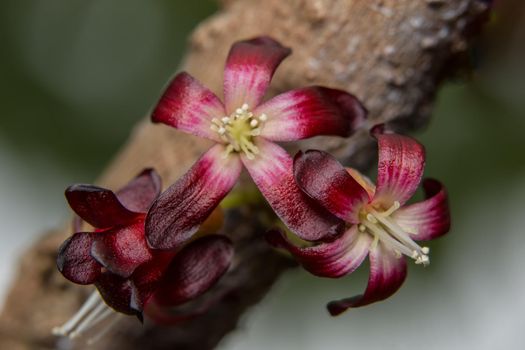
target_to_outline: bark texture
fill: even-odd
[[[228,49],[234,41],[263,34],[272,36],[293,49],[293,53],[278,70],[273,82],[271,94],[305,85],[322,85],[346,89],[360,98],[369,111],[369,123],[390,122],[403,132],[423,126],[430,116],[433,100],[439,83],[456,70],[487,12],[485,2],[477,0],[253,0],[222,0],[223,9],[198,27],[190,38],[188,51],[183,67],[221,96],[223,66]],[[236,258],[233,269],[206,297],[220,296],[221,302],[207,313],[176,328],[154,327],[147,323],[143,327],[133,319],[123,321],[116,330],[93,348],[106,349],[211,349],[229,332],[235,328],[239,318],[246,310],[260,300],[283,271],[292,265],[289,260],[271,250],[260,237],[265,227],[252,214],[259,208],[248,208],[227,213],[226,230],[236,243]],[[0,349],[15,349],[85,347],[81,343],[67,344],[51,336],[50,329],[68,319],[82,303],[87,291],[68,282],[55,270],[56,247],[70,234],[70,228],[66,227],[44,235],[22,258],[18,273],[0,318]],[[145,166],[157,168],[166,186],[175,181],[209,145],[201,139],[183,134],[163,125],[153,125],[146,121],[136,127],[127,144],[101,177],[101,185],[113,188],[120,187]],[[349,139],[319,137],[300,144],[301,148],[318,148],[331,151],[344,161],[359,167],[365,167],[375,160],[375,148],[364,131]],[[199,308],[197,302],[187,307]]]

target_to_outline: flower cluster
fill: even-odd
[[[108,314],[107,306],[120,313],[142,317],[143,313],[158,319],[169,317],[162,309],[176,307],[205,293],[228,271],[233,255],[233,244],[226,236],[219,234],[194,235],[236,183],[244,167],[275,213],[290,231],[309,245],[297,248],[280,229],[269,231],[265,237],[274,246],[287,249],[310,272],[319,276],[336,278],[352,273],[369,255],[371,270],[368,286],[363,295],[329,303],[329,310],[335,316],[348,308],[365,305],[388,297],[400,287],[406,275],[405,255],[422,265],[429,264],[429,249],[415,242],[432,239],[447,232],[450,222],[445,189],[437,180],[427,180],[423,183],[428,199],[420,203],[405,205],[420,184],[424,163],[424,149],[417,141],[404,136],[386,133],[378,126],[372,131],[379,144],[379,162],[377,187],[355,169],[346,169],[327,153],[315,150],[298,153],[294,160],[277,142],[295,141],[319,135],[347,137],[363,126],[367,111],[353,95],[340,90],[317,86],[295,89],[263,101],[275,69],[292,51],[271,38],[260,37],[235,43],[230,50],[224,72],[224,103],[213,93],[185,72],[176,75],[162,96],[152,115],[152,120],[207,139],[215,143],[181,178],[161,193],[160,177],[151,169],[145,170],[117,193],[91,185],[74,185],[66,190],[66,197],[71,207],[81,220],[76,221],[76,233],[64,242],[59,250],[57,265],[62,274],[71,281],[83,285],[92,284],[99,290],[69,322],[55,330],[58,334],[74,335],[81,333]],[[92,230],[82,231],[85,224],[92,226]],[[177,319],[184,319],[193,315],[178,315]]]

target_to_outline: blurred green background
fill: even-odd
[[[330,318],[324,310],[324,302],[361,292],[366,284],[366,266],[350,278],[339,280],[316,279],[301,271],[287,274],[264,301],[244,318],[240,329],[222,342],[222,349],[343,349],[363,347],[370,349],[421,347],[428,349],[516,349],[522,336],[521,315],[525,310],[525,283],[521,269],[525,262],[523,199],[525,195],[524,129],[525,125],[525,52],[525,7],[520,1],[500,1],[475,54],[476,69],[470,81],[448,83],[440,90],[433,119],[426,130],[416,135],[426,146],[428,154],[426,175],[441,179],[449,188],[453,212],[453,230],[449,236],[431,244],[433,261],[430,267],[411,266],[408,279],[401,291],[388,301],[348,312],[339,318]],[[0,5],[0,38],[2,45],[0,60],[0,209],[2,252],[0,259],[1,297],[5,295],[8,281],[13,277],[17,255],[43,230],[54,226],[69,215],[63,197],[63,189],[73,182],[92,182],[126,139],[134,124],[144,116],[156,100],[162,87],[178,66],[189,33],[196,24],[217,9],[214,1],[64,0],[4,0]]]

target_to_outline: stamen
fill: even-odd
[[[106,305],[99,295],[98,291],[94,291],[74,316],[62,326],[53,328],[52,333],[58,336],[65,336],[74,339],[82,336],[92,329],[101,325],[112,317],[116,317],[116,313]],[[105,328],[101,330],[101,334],[96,335],[94,340],[90,339],[91,343],[97,340],[117,321],[112,319],[108,324],[104,324]]]

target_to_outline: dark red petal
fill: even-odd
[[[351,273],[358,267],[359,267],[368,254],[368,250],[372,239],[370,235],[359,233],[355,225],[340,236],[330,242],[322,243],[309,247],[301,248],[292,244],[280,230],[272,230],[266,233],[266,239],[272,246],[288,250],[301,264],[308,271],[317,276],[324,277],[337,278]]]
[[[102,298],[108,306],[115,310],[115,311],[129,315],[135,315],[140,314],[141,310],[138,310],[131,307],[132,289],[131,281],[109,272],[104,272],[99,278],[95,284]]]
[[[124,207],[112,191],[91,185],[77,184],[67,188],[65,194],[70,207],[85,221],[96,228],[107,228],[128,223],[135,219],[139,214],[131,211]]]
[[[374,136],[378,139],[379,156],[377,186],[375,196],[375,200],[382,204],[386,208],[390,207],[396,200],[402,205],[413,195],[420,183],[424,168],[425,162],[425,151],[422,145],[415,140],[405,136],[394,134],[382,134],[376,133]]]
[[[439,181],[432,179],[424,179],[423,186],[427,200],[403,207],[394,213],[393,217],[396,221],[405,231],[410,233],[412,239],[417,240],[431,240],[443,235],[449,231],[451,222],[448,201],[448,196],[444,187]]]
[[[139,212],[146,213],[151,204],[161,192],[161,179],[157,172],[153,169],[149,168],[144,170],[132,180],[124,187],[117,192],[116,195],[119,200],[125,207],[134,212]]]
[[[194,164],[192,168],[170,187],[153,203],[146,220],[146,234],[150,246],[157,249],[170,249],[178,246],[191,237],[235,184],[239,176],[242,166],[238,156],[231,154],[224,159],[225,149],[223,145],[216,145],[209,150]]]
[[[215,284],[219,279],[229,268],[233,255],[233,244],[227,237],[219,235],[207,235],[192,242],[181,250],[175,257],[171,263],[155,295],[155,300],[159,305],[170,306],[178,305],[197,297],[205,292]]]
[[[406,261],[404,257],[398,257],[394,251],[384,247],[380,242],[375,248],[371,249],[369,254],[370,260],[370,273],[367,287],[364,294],[345,299],[330,302],[327,307],[332,316],[340,314],[350,308],[360,307],[386,299],[395,293],[401,286],[406,278],[407,270]]]
[[[368,203],[370,199],[367,192],[347,171],[337,160],[326,152],[315,150],[309,150],[304,153],[300,152],[295,156],[294,163],[294,175],[298,185],[302,190],[312,198],[317,201],[332,213],[346,222],[359,223],[359,212],[364,204]]]
[[[152,255],[146,241],[144,231],[144,220],[141,219],[128,226],[118,227],[96,235],[91,248],[91,255],[103,266],[113,273],[125,278],[129,277],[138,266],[150,260]]]
[[[210,129],[213,118],[220,118],[225,116],[225,111],[222,103],[216,95],[187,73],[182,72],[175,77],[167,88],[153,112],[152,117],[153,122],[166,124],[188,133],[213,140],[219,142],[221,141],[217,133]]]
[[[93,239],[93,233],[87,232],[78,232],[63,242],[58,251],[57,264],[58,270],[69,280],[75,283],[85,285],[95,283],[101,272],[101,266],[91,257],[90,252]]]
[[[252,161],[242,154],[241,159],[258,187],[275,212],[292,231],[304,240],[315,241],[334,236],[342,231],[344,223],[326,210],[300,190],[293,177],[293,161],[286,151],[279,146],[262,138],[258,138],[257,143],[260,153]]]
[[[352,95],[340,90],[321,87],[309,87],[289,91],[275,97],[256,108],[253,112],[257,117],[264,113],[268,118],[263,127],[261,136],[273,141],[293,141],[320,135],[333,135],[348,137],[363,123],[367,112],[358,100]]]
[[[290,49],[282,46],[281,44],[269,37],[260,37],[249,40],[240,41],[233,44],[229,53],[226,63],[224,74],[224,94],[226,110],[227,114],[231,114],[236,108],[240,108],[244,103],[248,104],[250,108],[255,108],[261,101],[270,83],[272,77],[277,67],[285,57],[291,53]]]
[[[143,310],[148,305],[151,298],[157,289],[169,265],[176,253],[173,251],[165,251],[153,250],[154,254],[152,259],[138,267],[132,275],[132,292],[131,307],[138,310]]]

